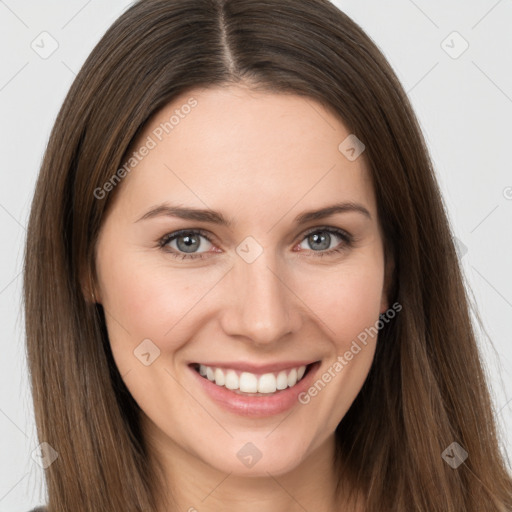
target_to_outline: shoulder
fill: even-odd
[[[47,512],[47,508],[43,506],[39,506],[41,507],[37,507],[29,511],[30,512]]]

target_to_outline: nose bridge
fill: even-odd
[[[241,252],[242,256],[236,258],[231,275],[230,287],[235,298],[233,305],[225,319],[226,323],[225,328],[229,334],[244,336],[259,344],[267,344],[277,341],[294,329],[291,323],[293,315],[291,310],[293,295],[287,288],[285,278],[279,270],[279,265],[272,250],[260,248],[258,256],[252,261]],[[253,256],[257,247],[249,246]]]

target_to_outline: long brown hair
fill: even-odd
[[[380,331],[374,360],[366,382],[336,431],[336,464],[341,479],[366,497],[365,511],[484,512],[512,510],[512,484],[499,443],[493,407],[470,316],[469,302],[446,214],[428,151],[409,100],[387,60],[362,29],[328,0],[140,0],[118,18],[91,53],[74,82],[56,120],[38,178],[29,221],[24,268],[24,294],[28,359],[39,441],[49,443],[60,455],[46,470],[49,512],[121,512],[155,510],[157,493],[163,492],[161,474],[152,469],[139,422],[139,407],[128,392],[110,351],[103,308],[88,301],[85,283],[95,279],[95,242],[106,211],[122,183],[100,200],[95,193],[124,165],[127,152],[152,115],[179,94],[197,88],[242,83],[269,93],[294,93],[323,103],[366,145],[364,156],[373,182],[387,253],[395,264],[389,301],[401,303],[401,313]],[[441,454],[456,441],[469,455],[455,470]]]

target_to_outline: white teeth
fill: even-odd
[[[292,369],[289,374],[288,377],[288,386],[291,387],[295,385],[297,381],[297,371],[296,369]]]
[[[239,386],[240,391],[249,393],[253,393],[257,392],[258,386],[258,379],[256,375],[246,372],[244,372],[240,375]]]
[[[271,393],[275,392],[277,388],[276,377],[272,373],[268,373],[260,376],[258,383],[258,392],[263,393]]]
[[[244,393],[264,393],[268,394],[294,386],[304,375],[306,370],[306,366],[302,366],[286,371],[281,371],[277,374],[273,373],[267,373],[259,376],[249,372],[243,372],[239,374],[233,369],[225,370],[218,368],[209,367],[204,365],[199,365],[199,371],[200,375],[220,386],[224,386],[228,389],[233,390],[238,390]]]
[[[288,377],[286,371],[282,371],[278,374],[277,379],[277,389],[280,390],[286,389],[288,386]]]
[[[238,376],[234,370],[228,370],[226,374],[225,385],[227,389],[234,390],[239,389],[239,380]]]
[[[214,373],[215,379],[215,383],[220,386],[223,386],[225,383],[225,376],[221,369],[217,368]]]

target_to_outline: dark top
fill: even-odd
[[[46,507],[41,507],[43,506],[35,508],[28,512],[47,512],[47,511]]]

